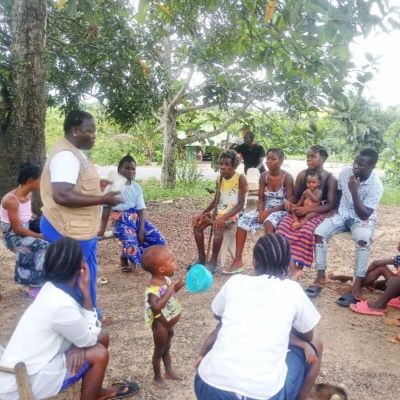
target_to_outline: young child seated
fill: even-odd
[[[165,371],[165,378],[177,380],[181,379],[172,369],[170,352],[171,342],[174,333],[173,328],[178,321],[182,311],[181,305],[175,294],[184,286],[185,278],[184,274],[178,282],[172,283],[170,278],[174,275],[175,265],[175,260],[173,254],[166,246],[158,245],[149,248],[144,251],[142,259],[142,263],[143,269],[151,274],[151,278],[145,292],[145,319],[146,325],[151,327],[153,332],[154,346],[154,351],[152,360],[154,373],[154,384],[163,388],[167,387],[161,373],[161,359],[163,360]]]
[[[386,286],[386,282],[393,277],[397,275],[398,277],[400,274],[400,254],[392,258],[382,259],[376,260],[371,263],[368,268],[366,277],[362,280],[362,286],[367,286],[382,290],[385,290]],[[353,278],[352,276],[342,275],[336,275],[330,274],[328,276],[330,280],[335,280],[343,282],[351,281]],[[389,265],[393,265],[395,270],[389,269]],[[400,241],[397,248],[400,253]],[[383,279],[378,279],[383,276]]]
[[[321,181],[321,175],[316,172],[310,172],[307,177],[306,185],[307,189],[303,193],[301,197],[297,203],[291,208],[292,214],[294,221],[292,226],[293,230],[300,229],[307,221],[316,216],[312,209],[319,206],[321,201],[322,195],[322,190],[320,189]],[[311,210],[303,217],[299,218],[293,211],[295,211],[297,207],[307,207]]]
[[[105,231],[110,214],[113,222],[113,234],[118,237],[122,244],[121,265],[122,272],[132,272],[132,266],[128,265],[140,266],[141,264],[143,250],[153,245],[165,245],[165,240],[154,225],[149,222],[145,217],[145,204],[142,189],[139,184],[135,182],[136,166],[136,161],[128,154],[121,159],[118,165],[118,173],[127,179],[126,186],[121,192],[124,202],[112,208],[112,213],[110,207],[103,206],[101,226],[98,236],[103,236]]]
[[[220,176],[217,182],[217,189],[213,200],[203,212],[192,219],[192,223],[198,254],[197,263],[205,264],[207,262],[204,241],[204,230],[211,225],[214,236],[211,259],[208,262],[207,267],[212,273],[216,272],[219,252],[221,248],[223,237],[223,232],[226,227],[230,226],[236,222],[238,218],[238,214],[244,209],[247,190],[247,181],[245,175],[235,172],[239,164],[239,157],[235,150],[228,150],[221,153],[219,158],[220,172]]]

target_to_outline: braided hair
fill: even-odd
[[[288,275],[288,269],[291,255],[289,242],[287,238],[277,233],[270,233],[259,238],[254,247],[253,252],[253,256],[255,264],[256,274],[260,275],[264,274],[282,278]]]
[[[65,282],[73,278],[80,269],[82,264],[83,258],[81,247],[78,241],[68,237],[64,237],[50,244],[46,252],[43,268],[45,272],[46,278],[48,281]]]
[[[39,178],[40,178],[42,170],[40,166],[36,164],[34,164],[30,162],[26,162],[22,164],[21,164],[19,168],[19,171],[17,181],[20,184],[26,184],[30,179],[35,180]]]
[[[328,153],[325,147],[320,145],[314,145],[310,147],[308,151],[314,152],[319,154],[325,160],[327,159],[329,154]]]
[[[119,173],[123,165],[124,164],[130,162],[128,163],[132,163],[136,165],[136,161],[129,153],[126,155],[119,161],[117,169]]]

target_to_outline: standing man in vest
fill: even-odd
[[[83,111],[75,110],[68,113],[64,122],[64,137],[55,144],[48,157],[41,178],[41,196],[43,203],[41,223],[41,232],[47,241],[52,242],[62,237],[70,237],[79,241],[90,272],[90,289],[93,305],[97,308],[100,320],[101,314],[96,304],[97,244],[97,234],[100,225],[101,211],[101,205],[115,206],[123,201],[119,193],[111,192],[101,196],[100,179],[95,166],[88,159],[82,150],[88,150],[92,148],[95,142],[96,123],[92,115]]]
[[[244,132],[244,143],[234,147],[234,150],[241,155],[244,163],[244,172],[247,173],[248,168],[257,168],[261,174],[266,171],[264,165],[265,152],[262,146],[254,142],[254,133],[246,129]]]

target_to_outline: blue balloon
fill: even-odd
[[[210,272],[204,265],[200,264],[194,264],[190,269],[187,274],[186,279],[186,286],[189,292],[193,293],[197,293],[206,291],[212,286],[213,280],[212,274]]]

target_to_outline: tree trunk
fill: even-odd
[[[161,178],[163,186],[172,188],[175,187],[176,179],[176,169],[177,147],[176,117],[176,111],[173,106],[169,105],[165,102],[163,110],[164,138],[163,161],[161,174]]]
[[[12,56],[11,73],[12,79],[11,90],[10,120],[8,125],[0,134],[0,196],[2,196],[15,185],[19,166],[23,162],[30,161],[43,165],[45,158],[45,141],[44,132],[46,109],[45,69],[44,58],[46,27],[46,0],[14,0],[12,15],[12,39],[11,48]]]

